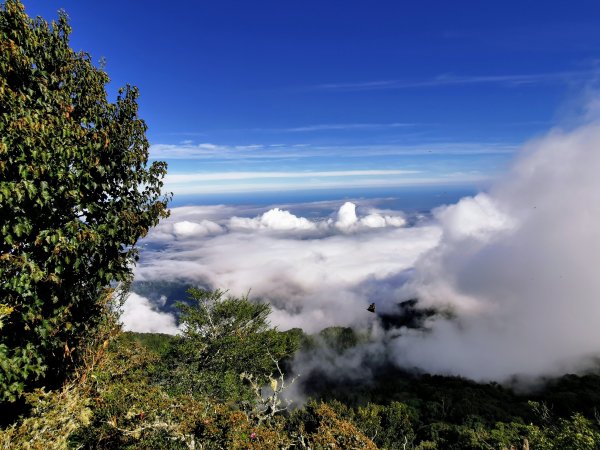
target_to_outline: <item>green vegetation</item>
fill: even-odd
[[[31,19],[25,14],[23,5],[15,0],[7,0],[0,8],[0,195],[0,324],[0,402],[15,401],[21,394],[39,386],[58,387],[81,360],[86,342],[93,337],[104,318],[107,305],[113,298],[110,283],[127,280],[136,254],[135,243],[166,214],[166,199],[159,193],[167,165],[159,162],[147,165],[149,144],[145,136],[146,125],[137,115],[137,89],[129,86],[120,90],[115,104],[107,100],[105,86],[109,79],[106,73],[93,65],[88,54],[74,52],[69,46],[70,27],[64,13],[52,25],[41,19]]]
[[[180,336],[152,335],[121,333],[107,346],[103,343],[90,353],[78,375],[60,390],[49,392],[40,390],[25,396],[32,407],[30,413],[6,428],[0,438],[0,444],[10,448],[96,448],[100,449],[141,448],[322,448],[376,448],[370,439],[353,423],[340,417],[332,407],[324,403],[311,402],[305,409],[291,411],[282,396],[289,383],[280,368],[280,359],[290,357],[298,347],[300,334],[279,332],[266,322],[271,307],[244,298],[226,297],[223,292],[191,291],[192,305],[181,304],[184,333]]]
[[[277,362],[297,350],[298,344],[269,326],[267,319],[271,307],[267,304],[250,302],[247,298],[226,297],[223,291],[204,291],[192,288],[189,292],[194,302],[190,305],[182,303],[179,305],[182,313],[180,319],[183,325],[183,334],[174,340],[171,351],[167,356],[163,374],[170,392],[186,393],[197,398],[209,397],[220,402],[241,402],[254,400],[254,393],[246,381],[253,381],[261,386],[268,383],[271,377],[277,370]]]
[[[98,342],[75,377],[60,390],[48,391],[38,390],[25,396],[32,410],[4,429],[0,437],[0,445],[9,448],[86,448],[109,449],[274,448],[455,449],[530,449],[551,450],[600,448],[600,428],[595,407],[597,396],[584,397],[585,392],[595,392],[600,375],[566,376],[551,382],[535,394],[523,395],[495,383],[479,384],[462,378],[411,374],[388,367],[382,368],[368,381],[350,383],[326,378],[320,373],[305,374],[302,388],[313,395],[303,406],[290,404],[284,399],[292,379],[283,373],[281,360],[292,357],[301,344],[305,350],[317,351],[320,346],[332,344],[340,351],[348,351],[365,340],[349,329],[331,328],[311,337],[296,330],[280,333],[266,321],[271,307],[245,298],[228,297],[222,292],[191,290],[193,302],[181,304],[183,333],[179,336],[133,333],[119,333],[107,344]]]

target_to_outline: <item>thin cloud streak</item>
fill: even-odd
[[[345,130],[368,129],[398,128],[415,126],[418,124],[412,123],[394,122],[392,123],[351,123],[329,124],[319,124],[289,128],[269,129],[255,129],[252,131],[292,132],[311,132],[322,131]]]
[[[189,144],[155,144],[151,146],[150,151],[151,159],[166,160],[182,159],[215,160],[273,159],[274,160],[307,158],[342,155],[346,158],[359,157],[364,158],[367,153],[370,157],[379,156],[410,155],[415,156],[428,154],[435,155],[473,155],[496,154],[511,154],[517,150],[518,145],[494,142],[456,142],[412,145],[375,144],[371,145],[347,145],[333,146],[302,144],[280,145],[275,146],[255,145],[235,146],[204,143],[193,145]]]
[[[354,91],[371,90],[400,89],[438,87],[460,85],[497,84],[509,86],[529,85],[549,83],[564,83],[571,82],[575,79],[587,79],[594,75],[596,72],[584,71],[569,71],[565,72],[560,72],[529,74],[495,75],[469,76],[457,76],[449,74],[440,75],[432,79],[419,81],[395,80],[389,80],[371,81],[351,83],[332,83],[313,86],[308,89],[312,90]]]
[[[172,183],[166,178],[165,189],[176,194],[213,194],[259,192],[267,192],[320,190],[348,188],[408,187],[413,186],[455,185],[470,184],[480,184],[489,182],[491,177],[478,173],[451,173],[424,177],[401,177],[397,176],[386,178],[351,178],[330,182],[317,179],[309,181],[302,179],[295,182],[271,183],[236,183],[212,184],[204,182],[190,182]]]
[[[283,172],[231,172],[209,173],[186,173],[167,175],[166,181],[173,183],[183,183],[197,181],[215,181],[238,180],[261,179],[284,178],[317,178],[328,177],[371,176],[394,175],[416,174],[422,172],[417,170],[348,170],[344,171],[305,171]]]
[[[163,133],[164,136],[208,136],[209,133],[232,133],[245,132],[268,133],[289,133],[346,130],[359,130],[363,129],[367,130],[393,128],[411,127],[431,124],[427,124],[404,122],[389,122],[381,123],[357,122],[355,123],[330,123],[303,125],[287,127],[263,127],[241,128],[214,129],[203,132],[187,132]]]

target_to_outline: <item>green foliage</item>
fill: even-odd
[[[89,425],[92,414],[90,399],[84,396],[76,384],[68,384],[60,390],[47,392],[39,389],[25,395],[27,401],[32,407],[29,416],[20,423],[11,425],[0,433],[0,448],[28,449],[44,450],[51,449],[67,449],[72,434],[81,427]]]
[[[121,336],[109,348],[108,354],[97,363],[89,381],[90,396],[94,399],[93,415],[88,424],[79,428],[70,438],[72,444],[86,448],[139,448],[140,442],[147,448],[186,448],[185,442],[189,437],[190,429],[197,425],[191,410],[201,407],[185,398],[176,399],[169,396],[158,386],[153,383],[149,375],[154,371],[159,361],[159,356],[128,336]]]
[[[575,414],[569,419],[561,419],[558,424],[553,434],[553,449],[570,450],[592,450],[600,448],[600,433],[591,421],[587,419],[580,414]]]
[[[327,374],[317,371],[312,374],[305,374],[302,378],[303,387],[309,396],[327,401],[336,399],[355,407],[369,403],[386,404],[396,401],[408,404],[417,411],[421,420],[427,423],[444,422],[460,424],[465,423],[469,417],[475,416],[487,426],[492,426],[497,422],[510,422],[516,416],[527,422],[535,417],[527,402],[527,398],[517,395],[508,388],[494,383],[479,383],[459,377],[434,376],[426,374],[417,374],[405,371],[394,366],[382,364],[378,366],[369,367],[370,373],[366,370],[364,379],[335,379],[327,378]]]
[[[127,332],[123,332],[120,336],[121,341],[124,342],[135,341],[139,343],[144,347],[155,353],[161,357],[166,355],[170,350],[173,343],[177,338],[169,334],[157,333],[147,333]]]
[[[598,391],[600,376],[596,374],[568,375],[542,383],[534,393],[516,393],[509,387],[493,383],[479,383],[463,378],[410,373],[384,363],[368,365],[364,379],[345,379],[317,369],[301,378],[303,392],[330,405],[340,417],[351,422],[380,448],[433,449],[514,449],[528,448],[522,443],[527,442],[531,450],[556,450],[564,448],[599,448]],[[352,339],[353,334],[342,328],[334,327],[315,335],[303,337],[303,360],[311,353],[319,355],[321,344],[342,354],[355,345],[361,345],[360,339]]]
[[[596,373],[594,374],[579,375],[569,374],[553,380],[549,381],[543,391],[543,399],[546,404],[552,405],[552,412],[556,415],[566,417],[570,417],[575,410],[583,413],[588,416],[593,416],[600,404],[600,374]]]
[[[181,314],[180,319],[183,325],[183,334],[175,341],[166,370],[172,380],[170,388],[196,396],[207,396],[222,401],[250,401],[254,399],[254,393],[246,384],[243,378],[249,376],[260,384],[267,384],[271,375],[277,371],[276,362],[296,351],[298,344],[293,334],[281,333],[269,325],[268,318],[270,308],[269,304],[252,302],[246,297],[237,298],[228,296],[222,291],[209,291],[189,289],[193,304],[180,303]]]
[[[102,320],[93,336],[86,340],[82,353],[82,361],[69,381],[64,384],[60,389],[47,391],[43,388],[36,389],[23,395],[23,399],[29,407],[28,413],[18,421],[11,420],[12,423],[0,432],[0,448],[31,449],[41,450],[52,449],[64,449],[69,448],[70,436],[82,427],[88,425],[93,414],[94,401],[90,391],[90,376],[97,364],[105,359],[108,346],[119,331],[117,310],[106,304]],[[7,407],[13,410],[17,409],[14,404]]]
[[[177,376],[188,376],[193,370],[206,371],[216,367],[228,376],[233,388],[250,390],[242,384],[240,369],[251,369],[256,377],[265,380],[265,375],[272,366],[240,366],[237,360],[227,357],[212,362],[204,356],[201,360],[210,362],[205,366],[199,365],[194,357],[200,355],[205,346],[219,352],[218,342],[225,345],[232,342],[233,356],[254,338],[259,344],[255,350],[271,352],[267,345],[272,345],[274,351],[281,347],[287,355],[296,348],[294,334],[280,333],[270,327],[266,320],[269,310],[265,305],[251,303],[245,298],[225,298],[222,292],[192,291],[196,302],[185,309],[183,316],[187,331],[181,338],[156,334],[122,333],[107,349],[107,353],[95,359],[92,372],[87,378],[84,391],[93,412],[88,423],[81,425],[69,434],[70,445],[79,448],[119,449],[124,448],[197,448],[198,444],[203,448],[285,448],[290,446],[295,435],[284,428],[284,419],[279,415],[265,423],[256,419],[256,415],[242,404],[231,401],[224,403],[215,401],[218,393],[222,393],[222,384],[213,372],[205,373],[202,379],[211,384],[203,385],[200,390],[191,392],[174,387],[178,381]],[[243,338],[241,342],[222,340],[229,333]],[[164,367],[173,364],[179,369],[175,375]],[[202,327],[202,323],[210,324],[212,334]],[[188,354],[179,353],[179,349],[185,349]],[[276,366],[276,362],[269,358],[269,363]]]
[[[330,448],[337,449],[377,449],[374,443],[351,421],[341,416],[339,410],[339,405],[332,405],[322,402],[310,401],[303,409],[295,411],[287,421],[286,425],[289,432],[297,439],[300,448],[311,449],[311,448],[320,449]]]
[[[418,409],[403,402],[393,401],[386,404],[369,403],[353,407],[336,400],[326,402],[310,400],[304,407],[277,415],[272,420],[261,422],[241,402],[217,402],[213,394],[192,393],[172,390],[161,368],[165,357],[164,347],[175,339],[155,334],[123,333],[108,346],[99,340],[87,360],[88,368],[79,372],[80,377],[57,391],[45,392],[40,390],[26,395],[33,408],[30,416],[0,432],[0,447],[25,449],[72,448],[111,449],[190,449],[195,448],[216,449],[365,448],[428,450],[495,450],[528,448],[532,450],[583,450],[600,448],[600,431],[597,423],[577,413],[564,418],[554,418],[541,403],[531,405],[536,411],[536,423],[523,423],[518,416],[513,421],[490,424],[480,416],[469,414],[458,423],[441,420],[432,422],[420,415]]]
[[[109,295],[105,289],[110,283],[127,279],[136,254],[135,243],[165,215],[167,199],[160,195],[166,165],[157,161],[148,167],[148,142],[145,136],[146,125],[137,115],[137,89],[129,86],[120,90],[115,104],[107,100],[105,86],[109,80],[106,73],[93,65],[88,54],[74,52],[69,46],[70,29],[65,13],[50,25],[42,19],[30,19],[19,0],[7,0],[0,8],[0,195],[0,297],[2,301],[0,347],[0,401],[14,401],[21,393],[39,385],[58,386],[81,356],[82,343],[96,330]]]
[[[215,403],[206,398],[193,397],[184,393],[176,394],[166,392],[154,378],[156,365],[160,362],[158,354],[143,346],[139,341],[128,336],[121,336],[95,371],[93,379],[94,414],[90,422],[71,434],[71,445],[81,448],[114,449],[176,449],[199,448],[213,449],[232,448],[279,448],[278,444],[289,440],[279,424],[269,427],[258,427],[242,412],[223,404]]]
[[[351,408],[338,401],[331,401],[330,405],[340,417],[353,423],[364,435],[368,437],[380,448],[412,448],[416,437],[413,427],[418,421],[416,411],[405,404],[398,402],[393,402],[388,405],[382,405],[371,403],[355,408]]]

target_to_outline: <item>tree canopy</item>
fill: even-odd
[[[0,402],[17,398],[23,391],[40,384],[51,386],[60,382],[77,359],[81,344],[96,329],[110,296],[110,285],[129,277],[136,254],[135,244],[161,218],[167,216],[168,197],[161,195],[162,181],[167,169],[164,162],[149,163],[149,144],[145,135],[147,126],[138,116],[137,89],[128,85],[120,90],[115,103],[108,102],[105,86],[110,81],[103,69],[94,65],[89,54],[72,50],[69,44],[70,27],[65,13],[50,24],[41,18],[30,19],[19,0],[7,0],[0,8],[0,216],[2,220],[0,228]]]
[[[173,379],[171,385],[178,391],[197,396],[208,396],[220,401],[254,401],[255,394],[243,380],[248,377],[260,385],[269,382],[271,375],[276,374],[278,361],[293,354],[299,344],[298,340],[286,333],[279,332],[269,324],[268,317],[272,309],[268,303],[251,302],[247,297],[233,297],[220,290],[208,291],[193,288],[189,290],[192,300],[190,304],[180,303],[182,330],[182,334],[176,339],[166,367],[167,376]]]

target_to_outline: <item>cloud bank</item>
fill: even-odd
[[[234,294],[248,293],[273,304],[272,322],[283,329],[299,327],[311,333],[336,324],[377,331],[369,344],[353,353],[350,366],[360,367],[361,355],[372,358],[374,352],[404,368],[417,368],[434,373],[457,374],[480,380],[506,380],[515,375],[533,377],[586,369],[600,353],[600,329],[596,324],[600,313],[600,226],[600,125],[592,124],[569,131],[554,130],[524,147],[508,173],[489,191],[434,210],[430,219],[410,220],[402,212],[370,209],[348,202],[326,214],[303,216],[286,209],[241,209],[222,206],[175,208],[170,219],[150,232],[135,279],[190,282],[211,288],[227,288]],[[378,318],[364,310],[372,300],[380,312],[393,311],[398,302],[418,297],[418,307],[440,309],[453,314],[429,317],[423,329],[394,328],[382,330],[377,324]],[[133,296],[135,308],[147,309],[143,301]],[[175,326],[166,320],[165,330]]]
[[[413,365],[432,372],[461,374],[479,379],[505,379],[515,374],[530,376],[553,374],[585,368],[600,354],[600,329],[597,325],[600,309],[600,278],[597,271],[600,258],[600,201],[600,125],[589,125],[570,132],[555,131],[526,145],[510,172],[489,193],[462,200],[456,204],[436,211],[435,215],[442,228],[441,242],[416,262],[414,278],[402,288],[405,294],[417,296],[424,306],[452,307],[458,318],[454,320],[435,320],[426,332],[412,330],[394,342],[395,358],[402,365]]]
[[[436,244],[441,234],[437,226],[406,227],[406,220],[402,212],[358,208],[349,201],[327,216],[311,219],[277,208],[253,215],[254,210],[247,211],[245,216],[232,215],[233,209],[225,207],[174,208],[170,217],[150,233],[135,275],[137,281],[173,280],[215,288],[224,288],[237,295],[251,291],[252,297],[268,301],[273,305],[272,322],[283,329],[300,327],[312,333],[333,325],[363,325],[375,319],[365,311],[371,298],[366,286],[378,280],[384,280],[411,268],[419,255]]]

